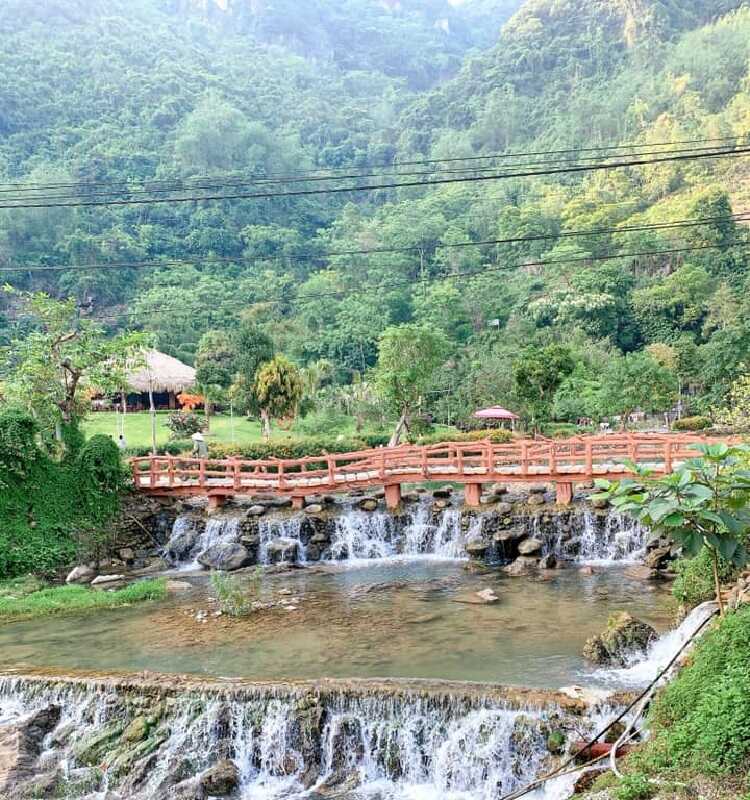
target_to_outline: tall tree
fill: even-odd
[[[277,355],[261,366],[256,374],[254,386],[254,394],[260,410],[264,439],[269,440],[271,432],[271,419],[282,419],[295,415],[304,393],[304,384],[299,369],[282,355]]]
[[[443,333],[418,324],[411,323],[387,328],[380,337],[378,361],[374,373],[376,386],[380,394],[398,416],[398,421],[388,446],[397,446],[404,430],[408,430],[411,415],[419,402],[434,381],[438,369],[445,360],[448,350],[448,342]]]
[[[223,331],[208,331],[201,337],[196,354],[196,380],[204,397],[204,410],[208,429],[212,408],[212,403],[220,394],[228,389],[232,382],[235,370],[236,354],[229,335]]]
[[[563,380],[574,370],[575,363],[568,348],[555,344],[544,347],[528,347],[513,361],[512,370],[516,394],[525,402],[535,428],[541,422],[551,418],[554,397]]]

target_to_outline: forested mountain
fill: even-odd
[[[431,178],[486,176],[467,158],[606,146],[732,140],[741,144],[750,134],[750,6],[738,0],[535,0],[395,1],[273,0],[7,0],[0,10],[0,177],[6,197],[71,197],[86,200],[180,188],[187,195],[208,176],[241,194],[261,185],[269,195],[350,183],[301,183],[300,176],[360,175],[362,183],[387,184],[427,170]],[[249,313],[299,365],[330,359],[343,383],[375,364],[378,337],[387,326],[416,320],[445,332],[452,354],[430,405],[440,417],[487,402],[530,404],[513,366],[522,352],[527,363],[550,364],[553,348],[566,349],[546,396],[544,413],[562,420],[601,414],[607,372],[628,367],[623,354],[644,354],[690,387],[696,411],[717,405],[750,356],[744,237],[746,221],[731,217],[750,208],[748,156],[711,160],[689,160],[609,171],[449,183],[439,186],[163,204],[0,209],[0,268],[13,286],[77,297],[84,314],[99,316],[115,329],[131,324],[155,334],[157,346],[190,361],[205,331],[232,328]],[[573,158],[551,155],[478,162],[491,169]],[[709,220],[689,228],[652,227],[685,219]],[[6,300],[6,326],[16,324],[13,298]]]

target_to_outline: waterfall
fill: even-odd
[[[542,533],[538,516],[533,518],[531,535],[544,541],[548,552],[552,552],[559,558],[591,564],[630,563],[639,561],[643,556],[650,534],[649,529],[627,515],[611,512],[605,515],[597,515],[589,507],[585,507],[572,516],[572,531],[561,530],[559,526]]]
[[[395,517],[384,511],[365,512],[349,506],[336,520],[331,542],[331,558],[353,561],[370,559],[409,558],[462,559],[465,555],[465,538],[462,532],[460,510],[453,508],[445,508],[435,518],[432,506],[432,498],[425,496],[416,504],[408,506],[404,517]]]
[[[561,704],[556,694],[529,702],[530,694],[507,698],[496,688],[455,684],[438,690],[419,686],[349,685],[246,685],[238,687],[128,684],[122,681],[0,677],[0,726],[20,719],[24,715],[56,704],[63,712],[55,730],[47,736],[45,761],[78,768],[86,764],[108,764],[105,777],[110,789],[134,800],[156,800],[168,795],[171,785],[195,777],[224,757],[232,760],[239,771],[240,797],[256,800],[307,797],[306,791],[359,787],[357,796],[406,800],[410,798],[489,800],[526,784],[554,763],[545,743],[551,730],[576,729],[576,737],[592,731],[603,709]],[[127,748],[119,734],[137,716],[151,718],[148,739]],[[564,797],[559,786],[551,797]]]
[[[619,686],[645,686],[652,682],[708,618],[716,612],[717,604],[710,600],[696,607],[677,628],[668,631],[653,642],[645,655],[634,656],[631,664],[621,669],[597,671],[596,677],[608,684],[615,684]]]
[[[258,553],[258,564],[270,564],[269,545],[274,544],[279,545],[283,555],[287,552],[295,551],[295,560],[300,563],[307,563],[306,548],[301,536],[303,516],[298,515],[290,518],[274,519],[261,519],[258,523],[259,542]]]
[[[165,548],[166,556],[170,562],[178,564],[187,569],[199,568],[198,557],[212,546],[221,544],[237,543],[241,537],[240,518],[236,516],[213,516],[208,518],[203,528],[199,519],[192,515],[180,515],[174,522],[170,538]]]

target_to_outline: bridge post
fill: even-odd
[[[386,505],[388,509],[395,509],[400,506],[402,497],[401,492],[401,484],[397,483],[389,484],[384,486]]]
[[[556,482],[556,503],[559,505],[568,505],[572,502],[573,490],[573,484],[569,482]]]
[[[292,510],[300,510],[304,509],[305,505],[305,496],[300,496],[294,495],[296,496],[292,496]]]
[[[477,507],[480,505],[480,501],[482,489],[482,483],[467,483],[464,488],[465,504],[471,507]]]
[[[212,513],[220,508],[224,505],[226,498],[224,495],[208,495],[208,510],[209,514]]]

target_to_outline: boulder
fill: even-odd
[[[420,492],[413,491],[402,494],[402,502],[418,502],[420,499]]]
[[[126,548],[121,548],[118,552],[119,557],[122,561],[126,563],[132,563],[135,559],[135,554],[133,549],[129,547],[124,547]]]
[[[320,504],[314,503],[305,507],[305,512],[308,514],[320,514],[323,510],[323,506]]]
[[[539,562],[539,568],[542,570],[547,570],[554,569],[557,565],[557,560],[554,554],[550,553],[541,558]]]
[[[547,490],[546,485],[542,484],[535,485],[531,485],[528,489],[530,495],[543,495]]]
[[[653,627],[633,617],[627,612],[623,611],[612,616],[609,620],[606,628],[602,633],[587,640],[583,650],[584,657],[597,664],[625,667],[632,656],[636,654],[645,652],[649,645],[657,638],[657,634]]]
[[[480,591],[462,594],[454,598],[454,602],[473,605],[483,605],[494,604],[498,602],[499,598],[492,589],[488,588]]]
[[[263,505],[257,504],[249,507],[246,512],[246,517],[259,517],[265,514],[267,508]]]
[[[513,507],[511,503],[504,501],[497,503],[494,510],[498,515],[506,515],[512,513]]]
[[[227,759],[218,762],[199,776],[199,783],[204,792],[208,796],[222,796],[230,794],[238,787],[240,779],[239,771],[236,765],[231,761]]]
[[[317,532],[311,537],[310,542],[313,544],[326,544],[329,540],[329,535],[324,532]]]
[[[493,536],[494,541],[498,543],[507,543],[522,540],[526,535],[525,530],[518,528],[509,528],[502,530],[496,531]]]
[[[228,543],[226,544],[216,544],[210,547],[198,556],[198,560],[201,565],[210,569],[226,571],[232,571],[240,569],[251,564],[253,560],[248,550],[243,545],[235,543]]]
[[[377,510],[378,506],[378,501],[374,498],[366,498],[361,500],[358,505],[361,510],[368,511],[373,511]]]
[[[537,570],[539,562],[537,558],[526,556],[518,556],[509,566],[502,568],[508,575],[516,577],[526,575]]]
[[[47,706],[20,719],[0,726],[0,797],[6,798],[13,796],[12,792],[18,792],[17,797],[36,797],[45,795],[26,793],[24,784],[37,778],[38,759],[43,751],[45,737],[54,730],[60,718],[61,710],[59,706]]]
[[[121,740],[128,743],[136,743],[144,740],[148,737],[149,727],[147,720],[144,716],[136,716],[125,729],[121,736]]]
[[[291,497],[274,497],[269,501],[269,505],[275,508],[287,508],[292,505],[292,501]]]
[[[193,588],[192,584],[186,581],[174,580],[167,580],[166,587],[167,593],[171,595],[184,593],[189,591]]]
[[[671,545],[666,545],[659,547],[657,547],[648,552],[644,560],[645,565],[651,569],[656,570],[665,568],[672,557],[671,552],[672,548]]]
[[[519,555],[524,556],[531,556],[540,554],[543,548],[543,543],[540,539],[529,538],[521,542],[518,546]]]
[[[100,575],[95,578],[91,581],[91,585],[94,586],[117,583],[121,582],[125,580],[125,576],[121,574],[108,574],[106,575]]]
[[[593,508],[598,509],[604,509],[608,508],[609,504],[608,500],[604,498],[595,498],[589,500]]]
[[[473,557],[479,557],[483,556],[489,547],[488,543],[481,540],[478,540],[467,543],[465,550],[466,549],[467,554]]]
[[[635,565],[627,568],[624,573],[626,577],[635,580],[652,580],[659,577],[658,573],[650,567],[643,565]]]
[[[299,547],[299,542],[293,539],[279,538],[269,543],[267,547],[267,552],[269,560],[273,564],[284,562],[292,562],[296,561]]]
[[[86,584],[91,583],[96,576],[96,572],[92,567],[81,565],[76,567],[66,576],[66,584]]]
[[[496,483],[491,485],[490,489],[490,493],[494,494],[497,496],[507,494],[508,490],[504,484]]]
[[[448,508],[450,504],[449,500],[445,499],[436,499],[433,504],[433,509],[439,511]]]
[[[533,493],[528,496],[527,504],[530,506],[539,506],[544,505],[545,499],[544,494]]]

